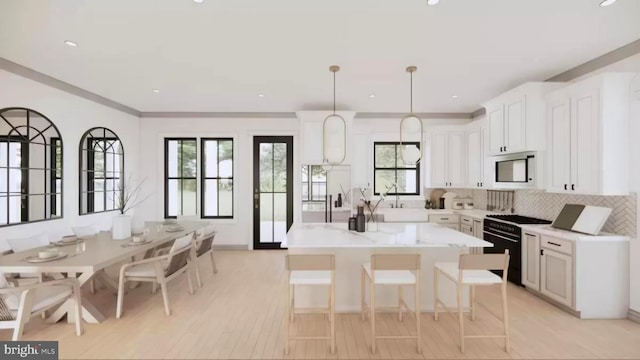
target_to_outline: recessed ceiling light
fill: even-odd
[[[258,97],[262,97],[261,98],[266,96],[263,94],[258,94]]]
[[[68,40],[64,41],[65,44],[72,47],[78,47],[78,44],[75,42]]]
[[[377,96],[374,94],[369,94],[369,98],[374,98]]]
[[[151,90],[155,93],[160,93],[160,90],[156,89]]]
[[[193,0],[194,2],[199,4],[203,3],[204,0]]]
[[[459,97],[457,95],[453,95],[452,97],[453,99],[457,99]]]
[[[440,0],[427,0],[427,4],[430,5],[436,5],[438,4]]]
[[[613,4],[618,0],[603,0],[599,5],[601,7],[605,7]]]

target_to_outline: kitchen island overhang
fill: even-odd
[[[289,254],[319,254],[334,253],[336,260],[336,312],[360,312],[360,272],[362,264],[369,262],[372,254],[379,253],[419,253],[421,257],[420,305],[421,311],[433,311],[433,295],[434,263],[439,262],[457,262],[460,254],[473,253],[483,253],[482,248],[494,246],[491,243],[434,223],[380,223],[376,232],[366,232],[360,233],[348,230],[346,223],[294,223],[282,242],[282,247],[288,249]],[[316,308],[326,306],[327,299],[326,292],[322,289],[306,287],[296,287],[296,307],[302,311],[306,308]],[[397,286],[378,286],[376,290],[376,303],[383,307],[397,307]],[[456,289],[454,284],[441,278],[439,284],[440,298],[449,306],[453,307],[456,303]],[[413,307],[412,296],[407,296],[405,300],[409,306]],[[468,289],[464,291],[464,303],[468,305]]]

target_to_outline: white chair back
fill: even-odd
[[[19,295],[15,294],[10,294],[8,295],[0,295],[0,313],[2,313],[2,309],[3,305],[8,309],[17,309],[19,306]],[[4,273],[0,273],[0,289],[9,288],[9,282],[7,281]],[[0,320],[4,320],[1,317]],[[6,320],[12,320],[7,318]]]
[[[332,254],[320,254],[316,255],[308,254],[303,255],[286,255],[285,260],[285,268],[289,271],[331,271],[335,270],[335,256]]]
[[[41,234],[26,238],[7,239],[9,245],[14,253],[25,251],[44,246],[48,246],[49,244],[48,236],[45,234]]]
[[[371,256],[371,270],[407,270],[411,271],[420,269],[420,254],[375,254]]]

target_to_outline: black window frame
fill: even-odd
[[[380,170],[389,171],[395,171],[395,182],[397,185],[398,171],[415,170],[416,175],[416,192],[408,192],[396,193],[397,188],[393,189],[393,192],[389,191],[386,195],[411,196],[421,195],[420,190],[421,190],[420,186],[420,163],[418,163],[413,167],[398,167],[398,154],[400,142],[379,141],[381,142],[374,142],[373,151],[373,165],[374,169],[373,174],[373,195],[381,195],[380,192],[376,192],[376,172]],[[395,145],[395,167],[376,167],[376,146],[380,145]],[[415,145],[420,151],[420,142],[402,142],[402,145]]]
[[[178,215],[168,215],[169,211],[168,194],[170,180],[195,180],[197,184],[199,169],[197,157],[196,160],[196,168],[195,177],[183,177],[182,174],[183,169],[182,162],[179,166],[180,173],[178,177],[169,177],[168,158],[169,153],[168,148],[169,142],[174,141],[180,141],[180,153],[182,150],[182,143],[185,141],[193,141],[197,147],[198,145],[198,137],[168,137],[164,139],[164,219],[176,219]],[[184,210],[183,192],[181,187],[180,196],[181,205],[180,209]],[[196,192],[198,187],[196,183]],[[196,150],[196,157],[197,155],[197,149]]]
[[[79,146],[79,208],[79,216],[110,212],[119,211],[119,204],[117,199],[121,197],[121,193],[124,189],[125,173],[125,154],[123,142],[115,132],[108,128],[102,127],[95,127],[86,131],[81,138]],[[112,166],[112,173],[118,173],[119,177],[112,176],[107,178],[107,154],[113,155],[114,164],[117,156],[121,156],[121,166],[119,171],[115,171],[115,166]],[[95,164],[95,153],[103,153],[104,168],[102,177],[96,177]],[[104,210],[95,211],[95,199],[94,197],[96,193],[102,193]],[[101,191],[95,191],[95,183],[96,179],[104,181],[104,189]],[[114,181],[114,188],[107,191],[107,180],[118,180],[117,185]],[[111,194],[112,209],[107,209],[108,195]],[[109,150],[117,144],[121,153]],[[83,196],[86,196],[86,211],[83,211]],[[96,144],[103,143],[102,150],[96,150]],[[102,131],[102,136],[94,136],[95,131]],[[85,155],[86,157],[86,168],[83,161]],[[87,149],[83,148],[86,141],[87,143]],[[86,185],[86,190],[83,192],[83,185]],[[107,146],[107,142],[114,142]],[[86,172],[86,179],[82,176]]]
[[[0,109],[0,122],[6,123],[10,128],[9,133],[0,135],[0,142],[6,142],[9,150],[9,143],[20,143],[21,163],[19,168],[21,173],[21,184],[19,196],[9,191],[9,181],[11,169],[18,169],[10,166],[7,158],[7,191],[0,192],[0,201],[6,201],[7,207],[7,223],[0,223],[0,228],[38,222],[62,219],[64,215],[64,207],[61,203],[60,215],[51,212],[53,200],[58,195],[64,200],[64,184],[63,177],[64,159],[63,140],[58,128],[48,117],[33,109],[22,107],[9,107]],[[61,157],[60,166],[60,175],[61,185],[59,193],[53,192],[51,188],[47,189],[47,184],[51,185],[50,174],[45,173],[57,170],[47,168],[56,162],[47,161],[47,156],[52,157],[52,144],[48,143],[44,133],[53,128],[56,134],[48,139],[55,139],[59,144]],[[45,172],[44,181],[45,193],[30,193],[29,170],[41,170]],[[43,168],[31,167],[29,145],[33,143],[45,146],[44,155],[45,159]],[[44,218],[31,221],[29,198],[33,196],[44,196]],[[27,219],[19,222],[9,222],[10,215],[9,206],[12,197],[21,197],[21,219]],[[26,119],[26,124],[15,125],[4,114],[11,111],[25,111]],[[32,114],[45,120],[47,125],[42,128],[34,127],[31,118]],[[19,128],[26,128],[26,134],[20,133]],[[38,137],[42,138],[42,142],[34,141]],[[47,218],[47,207],[49,211]],[[47,179],[49,174],[49,182]]]
[[[234,172],[235,163],[234,138],[230,137],[204,137],[200,139],[200,167],[201,171],[200,188],[200,217],[203,219],[233,219],[235,215],[235,209],[234,205],[235,199],[235,184],[234,180],[235,170]],[[232,189],[231,208],[231,215],[218,215],[213,216],[205,215],[206,198],[205,193],[205,186],[206,180],[230,180]],[[206,164],[206,148],[205,143],[208,141],[230,141],[231,143],[232,177],[221,177],[219,167],[220,161],[220,153],[219,142],[217,147],[216,156],[217,172],[218,176],[212,177],[207,177]],[[220,213],[220,199],[218,196],[217,209],[218,214]]]

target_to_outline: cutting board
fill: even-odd
[[[566,204],[553,223],[552,227],[571,231],[594,235],[598,234],[613,210],[612,209],[603,207],[579,205],[577,204]]]

